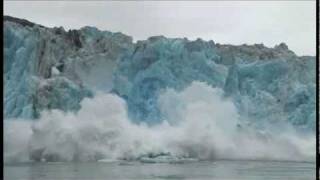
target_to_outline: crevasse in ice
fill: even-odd
[[[132,38],[121,33],[113,33],[106,31],[101,31],[93,27],[85,27],[78,30],[65,31],[62,27],[58,28],[48,28],[23,20],[4,16],[4,111],[6,119],[15,118],[26,118],[33,119],[38,117],[40,112],[45,109],[60,109],[66,111],[79,111],[81,100],[85,97],[92,97],[96,91],[112,92],[123,98],[127,103],[130,117],[133,121],[154,124],[163,120],[165,115],[160,112],[158,105],[158,96],[169,87],[180,92],[194,81],[205,82],[213,87],[218,87],[224,90],[224,97],[232,99],[237,108],[241,118],[249,124],[262,127],[270,123],[277,123],[288,122],[301,129],[315,129],[315,94],[316,88],[315,69],[316,59],[312,56],[297,56],[283,43],[272,48],[268,48],[261,44],[236,46],[232,45],[223,45],[210,41],[199,40],[191,41],[185,38],[168,38],[161,36],[150,37],[149,39],[133,43]]]

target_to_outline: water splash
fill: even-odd
[[[81,109],[76,113],[66,113],[59,110],[46,111],[42,113],[40,119],[36,121],[12,120],[4,120],[4,150],[5,162],[34,160],[39,161],[87,161],[110,160],[141,160],[160,159],[160,161],[174,161],[186,159],[211,160],[220,159],[282,160],[299,161],[314,161],[315,138],[314,134],[300,134],[288,125],[284,128],[271,127],[266,130],[262,131],[247,126],[240,120],[237,110],[231,100],[224,98],[221,90],[200,82],[194,82],[187,88],[180,92],[169,89],[163,91],[158,102],[161,111],[165,118],[162,123],[153,126],[132,123],[127,114],[127,107],[125,101],[116,95],[97,92],[93,98],[86,98],[81,103]]]

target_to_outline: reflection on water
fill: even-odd
[[[4,176],[5,180],[94,180],[92,179],[103,180],[148,179],[174,179],[178,180],[182,179],[199,180],[281,180],[306,180],[315,179],[315,174],[316,170],[315,163],[280,162],[244,161],[217,161],[213,162],[199,162],[179,164],[150,164],[134,162],[92,163],[31,163],[9,164],[4,166]]]

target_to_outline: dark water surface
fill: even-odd
[[[177,164],[164,164],[166,163],[153,164],[134,162],[121,162],[105,163],[101,162],[91,163],[30,163],[10,164],[4,165],[4,179],[7,180],[118,180],[133,179],[137,180],[152,179],[170,179],[209,180],[292,180],[311,180],[315,179],[316,173],[315,163],[280,162],[248,161],[216,161],[214,162],[197,162]]]

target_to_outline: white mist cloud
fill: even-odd
[[[238,120],[238,114],[231,100],[222,98],[222,90],[213,88],[203,82],[194,82],[182,92],[177,92],[171,89],[164,91],[160,98],[159,103],[161,111],[167,115],[167,121],[150,127],[144,124],[133,124],[127,116],[127,109],[125,101],[116,95],[99,93],[95,97],[84,99],[81,103],[81,109],[76,113],[67,113],[57,110],[43,113],[39,120],[34,121],[4,120],[4,152],[5,162],[20,161],[27,161],[30,153],[34,159],[45,159],[51,161],[92,161],[105,159],[109,160],[128,159],[136,160],[144,156],[151,154],[157,155],[166,153],[170,153],[172,160],[178,159],[191,158],[208,160],[221,159],[283,160],[300,161],[314,161],[315,153],[315,134],[306,134],[302,135],[292,130],[288,127],[281,129],[281,133],[276,133],[276,127],[270,128],[265,133],[245,126],[241,129],[237,128]],[[170,108],[180,103],[180,109],[173,113]]]

